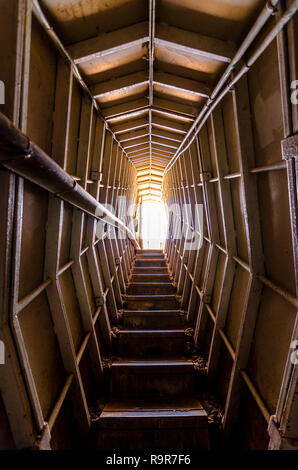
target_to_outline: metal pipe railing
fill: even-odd
[[[67,202],[95,218],[115,227],[125,233],[136,248],[138,249],[139,245],[133,232],[116,216],[101,204],[82,187],[77,182],[77,181],[64,170],[49,156],[16,127],[6,116],[0,113],[0,164],[9,170],[27,179]]]
[[[297,0],[293,1],[289,8],[284,13],[273,29],[268,33],[264,39],[237,74],[230,82],[222,92],[222,87],[230,78],[236,67],[263,27],[276,8],[280,0],[270,0],[265,6],[259,15],[251,30],[246,37],[227,68],[204,106],[184,138],[176,152],[165,169],[165,175],[179,158],[189,147],[213,110],[231,88],[249,69],[255,62],[261,54],[296,12],[298,7]],[[187,144],[187,142],[193,132],[195,133]]]

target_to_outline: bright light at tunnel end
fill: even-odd
[[[160,201],[145,201],[142,205],[140,225],[141,229],[141,237],[143,244],[143,249],[162,249],[166,240],[168,219],[164,203]]]
[[[153,240],[163,244],[167,239],[176,240],[183,240],[185,249],[190,250],[198,250],[202,247],[204,220],[203,204],[185,204],[181,207],[178,203],[169,205],[163,202],[152,202],[147,201],[142,204],[144,210],[147,211],[145,225],[141,228],[142,221],[136,217],[138,204],[130,204],[126,197],[122,196],[117,199],[115,206],[108,204],[103,204],[97,209],[95,214],[98,218],[96,230],[96,236],[101,240],[105,235],[110,239],[124,239],[128,235],[124,225],[134,234],[138,231],[143,230],[143,235],[147,235],[147,240]],[[123,222],[124,226],[118,225],[116,217]],[[149,231],[154,234],[148,237]],[[105,211],[109,211],[108,215]],[[152,245],[156,242],[152,241]]]

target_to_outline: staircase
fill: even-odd
[[[174,287],[171,282],[163,252],[154,250],[138,250],[136,256],[134,268],[125,298],[126,307],[122,316],[123,325],[114,344],[114,351],[119,359],[112,363],[110,379],[110,400],[103,410],[98,421],[98,435],[97,448],[108,450],[144,450],[148,449],[173,450],[206,450],[210,447],[207,426],[207,415],[201,405],[195,398],[196,377],[192,361],[185,357],[185,341],[183,313],[179,309],[179,304]]]

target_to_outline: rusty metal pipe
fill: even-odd
[[[54,194],[58,197],[99,220],[103,220],[104,216],[104,222],[117,228],[125,233],[136,248],[140,248],[134,234],[123,222],[101,204],[82,187],[50,157],[17,128],[13,124],[7,117],[0,113],[0,164],[9,170],[28,180]],[[98,212],[103,216],[97,216]]]

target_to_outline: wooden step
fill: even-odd
[[[124,328],[141,329],[159,329],[174,328],[179,329],[184,323],[184,317],[181,311],[177,310],[142,310],[144,311],[136,310],[123,310],[123,324]]]
[[[157,267],[159,266],[150,267],[146,266],[146,267],[135,266],[133,270],[133,275],[138,274],[169,274],[168,269],[165,265],[165,267]]]
[[[165,257],[163,253],[160,254],[156,253],[152,253],[148,254],[142,253],[144,254],[136,254],[136,255],[135,259],[138,260],[140,259],[143,260],[154,258],[155,259],[160,259],[165,260]]]
[[[166,283],[166,282],[162,283],[154,282],[140,283],[132,282],[127,289],[127,294],[135,295],[140,294],[145,295],[154,294],[152,295],[167,294],[172,294],[176,291],[174,287],[170,282]]]
[[[114,341],[114,343],[116,354],[126,358],[130,357],[151,356],[149,357],[160,356],[161,358],[164,356],[176,356],[180,354],[183,355],[185,350],[185,338],[184,330],[121,330],[118,337]]]
[[[147,259],[137,259],[136,258],[134,267],[166,267],[166,261],[163,259],[154,258],[151,258]]]
[[[105,407],[97,423],[97,432],[98,436],[97,445],[97,450],[131,450],[166,449],[178,451],[193,450],[209,450],[209,441],[207,415],[200,403],[196,400],[187,398],[155,402],[123,400],[111,400]]]
[[[116,397],[128,397],[135,398],[148,397],[152,398],[190,395],[194,390],[194,367],[192,362],[183,360],[145,361],[131,360],[133,361],[117,361],[112,364],[111,369],[111,396]]]
[[[125,295],[124,298],[127,303],[127,310],[168,310],[177,309],[178,305],[179,305],[176,296],[173,294],[166,295]]]
[[[138,250],[136,250],[136,255],[143,254],[147,255],[160,254],[164,254],[163,250],[151,249],[153,250],[140,249]]]
[[[170,282],[170,277],[168,273],[161,274],[155,273],[151,274],[133,274],[131,280],[131,282]]]

